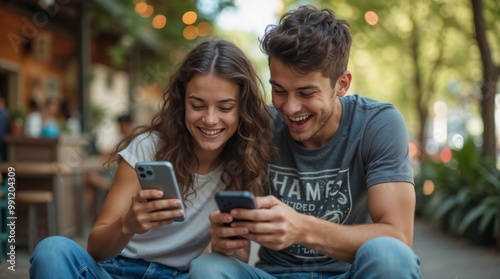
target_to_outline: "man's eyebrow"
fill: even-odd
[[[301,90],[316,89],[318,88],[318,86],[312,84],[303,86],[297,88],[297,90]],[[278,87],[283,88],[283,86],[282,86],[273,80],[271,78],[269,81],[271,85],[277,86]]]
[[[269,82],[271,84],[279,87],[283,87],[281,85],[274,81],[275,80],[270,79]]]

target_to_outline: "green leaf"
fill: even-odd
[[[462,221],[460,223],[457,229],[458,233],[463,233],[474,221],[483,215],[485,208],[489,205],[485,204],[480,204],[471,210],[470,210],[468,214],[466,214]]]

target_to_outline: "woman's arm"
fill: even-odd
[[[157,210],[175,207],[180,205],[180,201],[176,199],[165,199],[149,201],[147,200],[160,197],[164,194],[158,190],[141,190],[138,178],[133,167],[123,160],[119,164],[119,165],[108,194],[105,201],[100,215],[93,227],[89,236],[87,249],[89,253],[95,260],[99,261],[117,256],[129,242],[134,235],[144,233],[152,229],[163,225],[172,223],[172,218],[183,216],[180,210]]]

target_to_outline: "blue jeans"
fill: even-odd
[[[202,255],[191,262],[189,278],[212,279],[234,278],[243,279],[251,278],[256,279],[283,279],[287,278],[302,279],[320,278],[325,279],[370,279],[374,278],[395,279],[402,279],[421,278],[421,274],[419,264],[420,260],[408,246],[402,242],[394,238],[388,237],[380,237],[371,240],[361,246],[357,253],[349,271],[343,274],[334,274],[313,272],[269,274],[255,267],[242,262],[233,257],[229,257],[216,253]]]
[[[63,279],[72,278],[88,278],[92,279],[103,278],[107,279],[112,278],[175,278],[186,279],[188,275],[187,271],[181,271],[156,263],[122,257],[119,256],[115,258],[97,263],[80,245],[68,238],[60,236],[53,236],[43,240],[39,243],[30,259],[30,278],[55,279],[59,278]]]

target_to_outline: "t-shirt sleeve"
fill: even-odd
[[[117,157],[118,161],[125,160],[130,166],[135,167],[136,162],[149,161],[153,161],[157,151],[157,145],[159,141],[157,134],[153,133],[144,133],[139,135],[133,140],[132,140],[128,146],[117,154],[118,158]]]
[[[367,124],[363,140],[362,151],[366,174],[367,187],[377,184],[391,182],[405,182],[414,183],[411,163],[409,153],[409,139],[406,124],[402,115],[398,110],[391,106],[382,108],[373,116]]]

